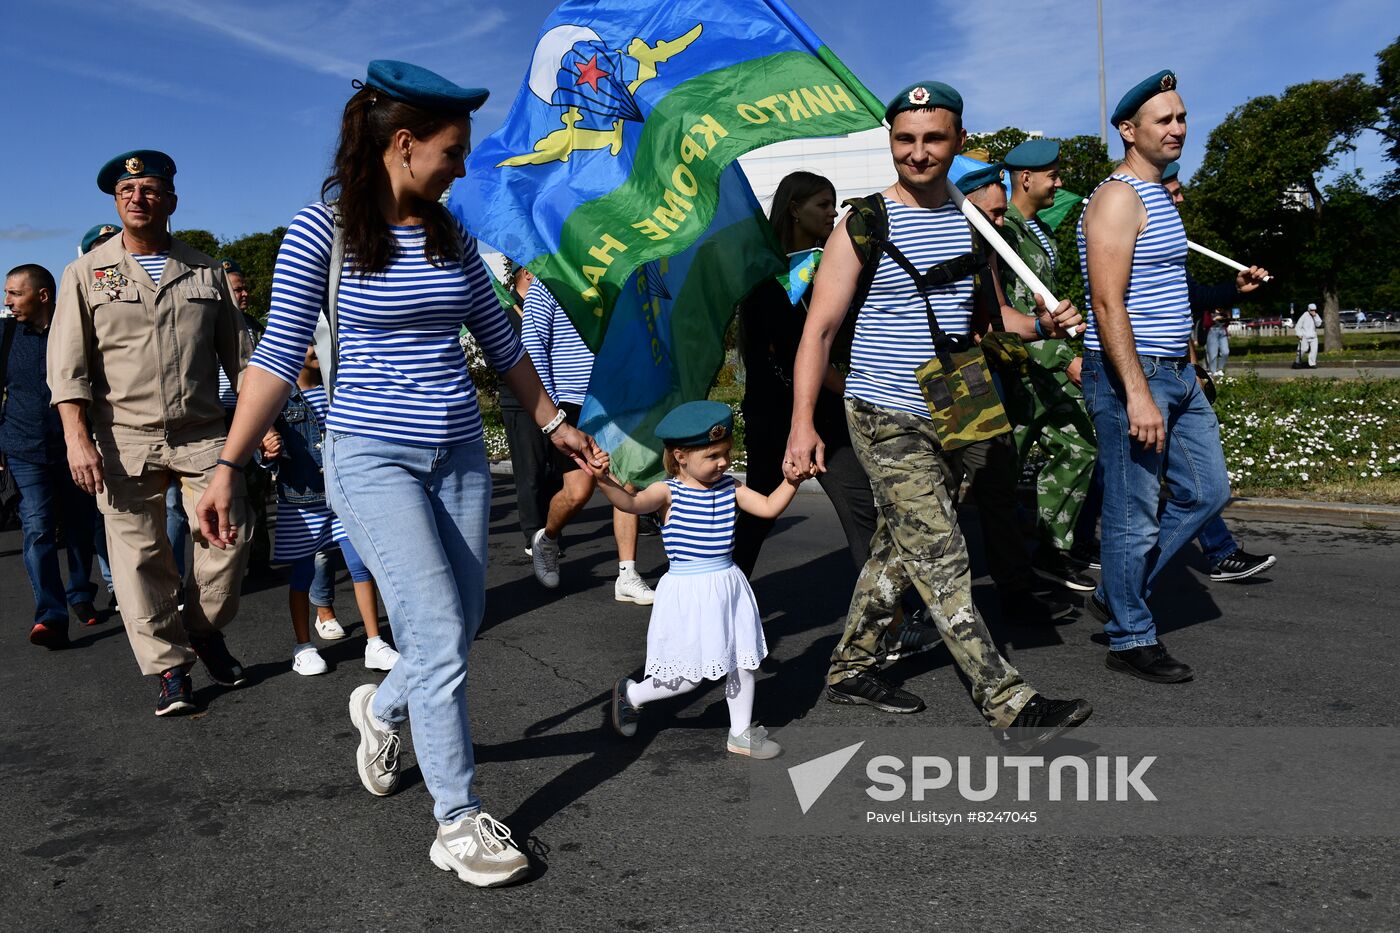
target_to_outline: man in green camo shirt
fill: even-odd
[[[1075,524],[1092,478],[1096,454],[1094,435],[1079,388],[1080,359],[1067,341],[1054,338],[1025,342],[1031,362],[1019,381],[1004,382],[1007,412],[1014,426],[1014,437],[1022,463],[1037,444],[1047,460],[1037,477],[1037,526],[1039,538],[1035,566],[1073,590],[1088,591],[1095,587],[1091,578],[1070,566],[1066,552],[1072,547]],[[1052,283],[1058,258],[1052,232],[1035,214],[1052,205],[1060,185],[1058,142],[1033,138],[1012,149],[1004,159],[1011,185],[1011,196],[1002,230],[1025,263],[1043,282]],[[1035,303],[1032,289],[1007,270],[1002,279],[1008,303],[1021,313],[1034,315]]]

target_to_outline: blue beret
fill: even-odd
[[[956,180],[955,185],[965,196],[981,188],[994,184],[999,184],[1002,179],[1002,165],[998,162],[983,167],[974,169],[965,173]]]
[[[384,92],[389,98],[433,112],[451,115],[465,115],[478,109],[488,97],[489,91],[482,88],[464,88],[427,69],[407,63],[393,60],[375,60],[370,62],[364,85]]]
[[[1126,120],[1130,120],[1149,99],[1160,93],[1176,90],[1177,86],[1177,77],[1170,69],[1164,69],[1136,85],[1125,94],[1114,109],[1110,118],[1110,123],[1116,126]]]
[[[89,229],[81,239],[80,247],[82,254],[86,254],[92,250],[100,238],[120,233],[123,228],[114,224],[107,223],[96,225]]]
[[[939,107],[949,110],[961,117],[963,110],[963,99],[957,91],[945,83],[934,81],[925,81],[908,86],[899,92],[888,104],[884,115],[886,123],[892,124],[894,117],[901,112]]]
[[[234,260],[230,258],[222,258],[217,261],[227,274],[233,274],[242,275],[243,271],[238,263]]]
[[[1003,162],[1010,169],[1021,169],[1036,170],[1048,168],[1059,159],[1060,143],[1046,139],[1028,139],[1015,147],[1004,157]]]
[[[1161,180],[1164,184],[1178,178],[1180,167],[1178,161],[1172,161],[1162,172]]]
[[[100,190],[108,194],[114,194],[117,183],[128,178],[147,177],[161,178],[172,182],[177,170],[173,159],[164,153],[154,150],[134,150],[116,156],[107,162],[100,170],[97,177],[97,183]]]
[[[669,447],[691,447],[704,446],[729,438],[733,430],[733,413],[727,404],[714,401],[691,401],[678,406],[665,415],[657,425],[655,435]]]

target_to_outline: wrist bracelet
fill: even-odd
[[[216,460],[216,465],[220,465],[225,466],[239,473],[244,473],[244,467],[228,460],[221,458]]]
[[[1046,333],[1039,317],[1037,316],[1034,321],[1034,329],[1036,334],[1039,339],[1046,339]]]
[[[560,408],[552,420],[541,428],[542,433],[546,436],[550,436],[566,421],[566,412]]]

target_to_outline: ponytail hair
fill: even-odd
[[[362,276],[380,273],[389,266],[396,244],[378,203],[380,191],[390,183],[382,160],[396,130],[405,129],[417,139],[429,138],[456,119],[388,98],[386,94],[371,86],[362,86],[348,101],[343,112],[340,135],[330,174],[322,184],[322,199],[329,201],[334,193],[340,223],[343,229],[346,255],[354,271]],[[438,203],[424,204],[425,256],[434,265],[442,266],[461,261],[461,237],[452,216]]]

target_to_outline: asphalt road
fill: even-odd
[[[482,797],[536,856],[531,881],[507,890],[476,891],[430,865],[431,803],[410,757],[404,787],[392,798],[372,798],[357,782],[346,700],[353,687],[372,678],[360,665],[361,632],[324,650],[335,670],[306,679],[289,672],[290,629],[281,579],[251,587],[228,641],[255,676],[247,688],[225,691],[196,671],[197,716],[155,719],[153,681],[139,677],[117,621],[77,632],[75,648],[54,654],[27,644],[31,604],[14,531],[0,535],[0,592],[8,635],[0,675],[0,829],[0,928],[7,930],[321,929],[616,930],[1215,930],[1394,929],[1400,916],[1399,845],[1393,838],[1163,835],[995,837],[764,837],[748,827],[748,768],[783,766],[724,755],[725,702],[717,687],[649,709],[637,739],[623,743],[604,729],[604,701],[612,680],[643,662],[648,610],[612,601],[609,515],[598,498],[567,535],[561,596],[537,587],[516,531],[509,482],[499,477],[493,512],[487,621],[474,650],[470,690]],[[1086,618],[1045,631],[1002,626],[990,582],[980,577],[976,594],[1004,651],[1041,690],[1092,699],[1096,724],[1143,727],[1235,724],[1396,726],[1396,580],[1400,534],[1255,523],[1236,528],[1250,550],[1276,551],[1281,561],[1266,580],[1212,586],[1197,566],[1174,567],[1155,604],[1173,650],[1198,669],[1192,684],[1160,688],[1105,671],[1098,627]],[[831,508],[821,495],[800,495],[764,551],[755,585],[773,653],[759,678],[757,714],[765,723],[900,728],[980,722],[943,649],[893,666],[888,675],[926,697],[930,709],[916,718],[834,706],[820,698],[822,676],[854,579]],[[653,582],[663,567],[659,540],[642,541],[640,568]],[[343,575],[339,587],[342,621],[356,620]]]

